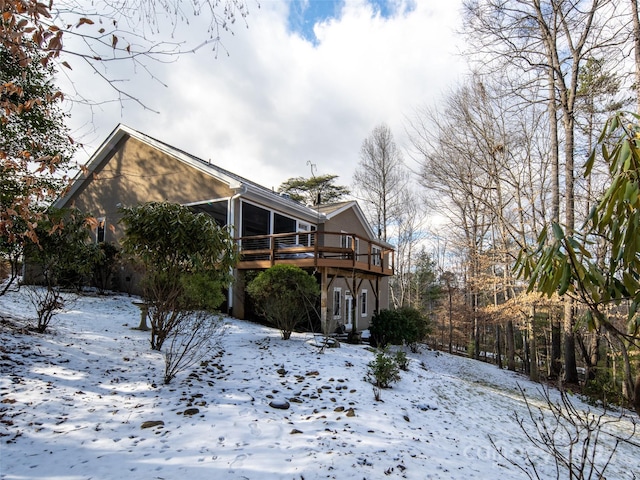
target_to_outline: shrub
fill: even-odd
[[[169,384],[179,373],[191,367],[220,347],[220,341],[224,332],[224,325],[221,317],[201,311],[192,314],[171,331],[167,338],[163,350],[165,365],[163,380],[165,384]]]
[[[400,369],[404,371],[408,371],[409,360],[408,359],[406,353],[400,350],[395,353],[395,361]]]
[[[399,311],[404,321],[404,333],[402,336],[405,343],[410,346],[412,351],[416,352],[417,348],[417,344],[423,341],[431,331],[428,318],[422,314],[419,310],[411,307],[402,307]]]
[[[402,338],[401,334],[402,328],[402,321],[398,311],[385,309],[378,312],[373,316],[369,329],[371,342],[372,346],[382,348],[386,347],[389,344],[402,344]]]
[[[371,341],[373,345],[383,348],[389,344],[399,345],[408,344],[414,350],[416,344],[423,340],[429,332],[429,327],[428,320],[418,310],[408,307],[404,307],[396,310],[382,310],[374,315],[370,327]]]
[[[498,446],[493,436],[489,436],[490,443],[499,455],[531,479],[541,479],[535,459],[548,456],[555,465],[556,478],[564,478],[572,480],[615,478],[623,478],[619,475],[605,473],[620,445],[627,443],[637,446],[633,439],[637,436],[638,421],[636,416],[628,414],[623,411],[615,412],[599,408],[593,411],[574,404],[566,390],[559,389],[560,401],[551,400],[548,387],[542,388],[543,402],[533,401],[526,396],[523,388],[519,386],[521,395],[527,408],[527,413],[523,415],[515,414],[515,420],[529,443],[534,449],[532,454],[527,453],[523,458],[513,458],[513,449],[509,452]],[[618,427],[623,433],[609,439],[616,424],[625,424],[624,428]],[[628,478],[636,479],[633,472]]]
[[[38,239],[37,243],[29,241],[25,246],[25,256],[30,264],[36,268],[41,277],[41,282],[45,288],[33,288],[29,290],[29,297],[37,312],[37,324],[36,329],[41,333],[45,332],[56,312],[64,307],[64,300],[60,291],[62,286],[70,286],[79,287],[82,278],[90,272],[96,249],[94,245],[87,242],[90,231],[86,216],[75,209],[61,209],[49,208],[40,220],[35,230]]]
[[[320,292],[315,278],[296,266],[281,264],[272,267],[262,272],[247,285],[247,291],[254,300],[257,308],[268,321],[281,331],[282,338],[286,340],[290,338],[291,334],[304,320],[308,320]]]
[[[621,392],[617,387],[615,380],[612,375],[611,370],[605,367],[596,367],[595,378],[586,381],[582,392],[585,396],[585,401],[593,405],[601,404],[603,408],[607,408],[611,405],[624,405],[624,399]]]
[[[93,283],[100,293],[103,293],[111,288],[111,283],[112,279],[120,253],[118,247],[112,243],[105,242],[97,244],[99,253],[93,265],[92,273],[93,279]]]
[[[368,376],[370,382],[374,384],[376,388],[389,388],[391,384],[400,381],[399,367],[395,359],[385,349],[378,352],[375,359],[368,364],[369,369]]]
[[[123,216],[121,221],[125,226],[125,236],[122,242],[124,251],[144,266],[145,274],[142,282],[144,299],[148,303],[151,326],[151,349],[161,350],[164,341],[197,311],[214,312],[224,300],[223,290],[231,280],[230,271],[237,259],[237,251],[228,230],[217,225],[213,218],[203,213],[196,214],[179,204],[150,202],[134,207],[121,209]]]

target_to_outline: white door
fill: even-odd
[[[353,323],[353,298],[350,293],[351,292],[347,292],[345,295],[345,325],[352,325]]]

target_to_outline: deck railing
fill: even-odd
[[[380,243],[352,233],[313,231],[305,232],[240,237],[236,239],[239,247],[240,261],[237,268],[244,269],[263,269],[279,263],[293,264],[302,267],[323,267],[350,268],[362,271],[384,275],[393,275],[394,267],[394,250]]]

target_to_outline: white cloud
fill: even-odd
[[[216,59],[207,47],[167,65],[151,64],[152,71],[169,87],[163,87],[142,72],[124,74],[131,78],[124,86],[160,113],[151,113],[129,102],[122,111],[118,104],[104,106],[94,118],[96,133],[89,137],[89,153],[121,122],[268,187],[275,187],[291,176],[309,176],[308,160],[316,164],[318,174],[338,174],[340,183],[349,184],[359,159],[360,146],[376,125],[384,121],[390,126],[399,144],[405,143],[404,118],[420,105],[433,103],[462,73],[462,60],[456,56],[456,38],[453,32],[458,26],[458,2],[416,2],[415,9],[388,19],[373,15],[373,9],[363,0],[346,1],[340,17],[316,25],[315,32],[319,42],[315,46],[287,30],[287,5],[284,0],[261,1],[261,9],[253,9],[248,19],[249,29],[237,23],[234,36],[223,37],[228,56],[222,51]],[[79,84],[91,82],[89,94],[101,98],[105,86],[87,73],[76,72]],[[73,108],[73,123],[81,126],[87,119],[81,108]],[[192,23],[189,32],[198,26]]]

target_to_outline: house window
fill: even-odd
[[[341,316],[341,303],[342,299],[341,292],[341,288],[334,288],[333,297],[333,314],[334,318],[340,318]]]
[[[106,218],[104,217],[100,217],[96,220],[98,221],[96,232],[96,239],[97,243],[104,243],[105,241],[105,236]]]
[[[271,228],[271,212],[267,210],[246,202],[242,202],[242,211],[241,216],[242,220],[241,235],[245,237],[269,235]],[[267,249],[271,247],[269,239],[264,237],[257,239],[244,239],[242,245],[244,249],[252,250]]]
[[[341,236],[341,248],[350,248],[352,247],[353,237],[345,234]]]
[[[376,246],[372,246],[372,265],[376,266],[380,266],[382,265],[381,252],[381,248]]]
[[[361,315],[362,317],[366,317],[368,312],[367,305],[367,294],[368,294],[367,290],[362,290],[361,294],[360,295],[360,305]]]
[[[271,216],[270,211],[246,202],[242,202],[242,236],[247,237],[245,236],[267,235],[271,233]]]
[[[353,249],[356,260],[358,258],[359,242],[358,238],[348,234],[343,234],[341,237],[341,248]],[[345,254],[349,258],[351,257],[350,254]],[[355,239],[355,245],[353,244]]]
[[[314,245],[314,235],[310,233],[307,233],[315,230],[315,227],[309,224],[305,223],[299,221],[297,229],[299,233],[297,243],[306,246],[310,246]]]
[[[222,227],[227,224],[228,208],[228,199],[221,199],[219,200],[191,205],[188,206],[193,212],[200,213],[205,213],[211,216],[215,220],[216,224]]]
[[[274,213],[274,225],[273,232],[274,234],[287,233],[292,233],[296,231],[296,220],[292,218],[282,215],[278,213]]]

